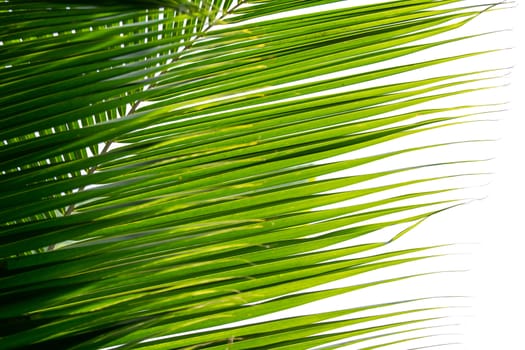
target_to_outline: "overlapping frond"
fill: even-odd
[[[395,327],[429,321],[408,303],[402,312],[380,311],[386,304],[238,325],[234,324],[340,294],[405,278],[399,277],[313,292],[306,289],[371,271],[427,258],[426,248],[377,253],[373,250],[390,242],[339,245],[395,224],[413,225],[447,206],[457,205],[456,198],[432,199],[428,196],[453,190],[445,187],[412,192],[409,187],[463,174],[447,174],[367,186],[367,181],[437,164],[402,166],[366,173],[351,173],[348,169],[413,152],[447,145],[431,143],[372,155],[338,157],[376,145],[460,122],[475,113],[470,105],[417,108],[423,103],[473,91],[469,83],[485,79],[476,71],[385,84],[379,79],[478,55],[482,52],[440,57],[417,63],[374,68],[376,64],[469,37],[428,40],[463,26],[492,5],[462,8],[460,0],[400,0],[367,5],[312,8],[342,1],[182,1],[98,2],[94,4],[14,1],[2,4],[1,54],[0,185],[1,189],[0,282],[2,348],[56,348],[93,349],[105,347],[163,349],[304,349],[348,338],[350,343],[381,330],[403,334]],[[387,320],[384,325],[339,332],[323,333],[374,320]],[[368,201],[366,195],[405,188],[402,194]],[[373,316],[330,320],[359,311],[377,309]],[[413,321],[389,322],[387,318],[414,313]],[[420,199],[417,204],[405,204],[406,199]],[[360,85],[376,80],[380,83],[364,87]]]

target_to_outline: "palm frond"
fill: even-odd
[[[395,327],[416,325],[433,318],[416,315],[429,309],[414,308],[407,301],[403,312],[378,311],[372,316],[348,318],[357,311],[380,309],[392,303],[260,321],[255,318],[363,288],[391,283],[411,276],[394,276],[369,283],[309,291],[329,282],[432,257],[429,247],[377,252],[435,213],[464,202],[451,193],[455,188],[433,184],[470,173],[450,173],[401,181],[391,176],[444,165],[433,161],[362,173],[354,168],[422,150],[451,147],[449,142],[429,143],[361,156],[355,153],[384,143],[471,121],[480,111],[472,105],[446,105],[430,109],[419,105],[492,87],[499,70],[474,71],[386,83],[382,79],[492,52],[488,51],[457,54],[409,64],[390,64],[391,60],[476,36],[464,36],[444,39],[437,36],[456,30],[495,5],[461,6],[461,0],[398,0],[354,7],[343,1],[191,1],[187,0],[84,3],[15,1],[3,4],[0,61],[2,117],[0,121],[0,217],[0,295],[2,302],[1,348],[49,348],[244,349],[304,349],[347,339],[349,343],[406,332]],[[353,245],[351,240],[396,225],[406,227],[386,241]],[[410,315],[411,321],[388,320],[398,315]],[[362,327],[351,331],[337,331],[348,324]],[[366,327],[371,319],[386,322],[380,326]],[[381,185],[369,185],[374,179],[384,179]],[[370,195],[380,193],[387,194],[371,200]],[[486,104],[484,112],[497,108]],[[392,197],[388,191],[402,191]]]

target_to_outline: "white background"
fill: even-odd
[[[503,115],[499,125],[500,140],[496,144],[495,174],[488,188],[488,197],[481,202],[475,203],[435,220],[436,227],[441,224],[467,234],[480,244],[473,250],[474,255],[468,258],[473,262],[470,274],[474,308],[472,312],[474,316],[469,323],[463,349],[525,349],[523,338],[523,315],[525,311],[525,285],[523,269],[525,265],[525,260],[523,250],[525,241],[523,225],[524,207],[522,202],[525,195],[523,177],[525,167],[523,153],[525,146],[523,134],[525,127],[524,119],[525,77],[523,46],[525,36],[523,23],[525,16],[523,3],[494,17],[490,12],[478,26],[494,26],[514,29],[509,35],[514,47],[511,53],[514,66],[511,77],[511,85],[505,90],[510,102],[509,111]]]
[[[524,4],[509,4],[510,9],[486,13],[453,35],[484,32],[496,29],[513,29],[502,33],[484,37],[473,44],[462,44],[465,51],[487,48],[504,48],[512,46],[512,49],[485,58],[454,65],[454,70],[467,71],[474,69],[499,68],[513,66],[510,76],[505,76],[500,83],[510,85],[474,96],[474,102],[485,103],[491,99],[507,103],[505,112],[489,117],[499,121],[470,126],[457,132],[465,139],[479,135],[498,139],[487,146],[480,146],[474,151],[478,158],[494,158],[487,165],[494,174],[475,184],[473,198],[487,197],[481,200],[433,216],[403,238],[404,243],[395,242],[394,249],[405,249],[407,240],[412,246],[446,243],[461,243],[444,250],[448,256],[421,263],[411,269],[404,266],[398,271],[415,273],[427,271],[466,270],[462,272],[446,273],[419,278],[417,282],[402,282],[388,287],[380,286],[357,292],[320,304],[318,310],[337,307],[370,304],[422,296],[441,295],[470,296],[466,298],[442,299],[443,305],[457,305],[458,307],[443,311],[442,330],[418,334],[445,333],[436,337],[389,345],[388,349],[419,349],[430,347],[434,350],[439,349],[525,349],[523,316],[525,312],[524,236],[522,219],[525,215],[523,201],[525,196],[523,176],[525,145],[523,135],[525,131],[524,115],[525,77],[523,46],[525,35],[523,25],[525,18]],[[391,277],[391,269],[370,274],[360,280],[353,278],[352,283],[371,281]],[[361,349],[388,341],[384,340],[349,345],[344,349]],[[449,47],[450,55],[458,54],[458,45]],[[356,4],[367,3],[378,1],[352,1]],[[432,52],[418,58],[432,58]],[[405,335],[391,340],[408,338],[413,335]],[[482,1],[470,1],[481,5]],[[467,153],[459,152],[461,158]],[[436,305],[435,299],[430,305]]]
[[[525,149],[524,136],[525,65],[523,50],[525,13],[523,4],[514,4],[514,9],[484,14],[469,25],[472,31],[485,31],[494,28],[513,30],[495,38],[483,38],[488,46],[504,47],[510,44],[514,48],[502,57],[493,58],[490,64],[496,67],[514,65],[510,78],[510,86],[504,88],[502,98],[509,101],[508,111],[497,117],[502,119],[493,126],[498,141],[492,145],[487,155],[496,157],[490,166],[494,174],[482,191],[486,199],[439,214],[424,223],[405,239],[418,240],[423,244],[428,241],[460,243],[465,242],[475,243],[456,247],[456,251],[467,253],[456,256],[457,260],[446,259],[446,266],[465,268],[470,271],[439,277],[431,276],[417,285],[415,295],[421,292],[429,292],[434,295],[439,290],[473,296],[459,303],[471,307],[455,312],[444,313],[456,315],[450,319],[460,325],[447,331],[459,333],[445,336],[441,339],[392,345],[389,349],[401,349],[416,348],[427,344],[452,343],[435,349],[525,349],[523,316],[525,312],[525,275],[523,270],[525,266],[523,217],[524,213],[524,153]],[[440,260],[436,259],[430,269],[438,270],[442,268]],[[399,295],[406,295],[408,289],[400,287]],[[347,348],[362,348],[358,345]],[[483,103],[481,95],[478,100]],[[471,67],[463,66],[465,70]]]

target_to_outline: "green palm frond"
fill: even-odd
[[[367,172],[352,171],[358,167],[425,150],[451,147],[452,142],[424,143],[385,152],[357,153],[385,143],[464,123],[497,106],[447,105],[446,98],[496,86],[499,70],[468,71],[385,83],[384,79],[486,54],[492,51],[464,53],[401,65],[392,63],[396,59],[482,35],[442,38],[444,34],[460,28],[496,5],[467,6],[460,0],[398,0],[358,6],[339,0],[299,1],[293,0],[183,1],[116,2],[12,1],[1,4],[0,89],[0,189],[0,297],[2,301],[0,340],[3,349],[97,349],[101,348],[188,349],[301,349],[327,345],[327,349],[375,338],[383,342],[376,348],[416,338],[409,330],[434,329],[427,314],[411,300],[293,316],[261,321],[256,318],[372,286],[388,284],[414,276],[397,275],[371,282],[311,291],[327,283],[432,257],[434,246],[390,251],[380,251],[433,214],[465,202],[439,181],[477,173],[457,172],[400,180],[394,176],[473,160],[409,164]],[[352,244],[353,240],[396,225],[404,227],[386,241]],[[395,334],[406,339],[393,342],[386,337]],[[388,311],[391,305],[401,305],[404,311]],[[373,312],[369,316],[353,316],[360,311]],[[423,107],[433,101],[435,108]]]

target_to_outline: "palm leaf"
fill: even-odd
[[[0,184],[1,188],[0,277],[2,348],[52,348],[241,349],[303,349],[345,340],[350,344],[409,331],[401,328],[437,319],[417,314],[434,309],[412,307],[409,301],[257,321],[261,317],[352,291],[414,277],[409,275],[312,291],[326,283],[434,256],[429,247],[379,252],[434,213],[464,203],[443,180],[478,174],[464,172],[394,181],[394,175],[472,161],[434,162],[359,173],[358,167],[425,150],[451,147],[452,143],[430,143],[358,156],[359,152],[381,144],[472,121],[480,113],[477,105],[449,105],[441,100],[494,86],[498,70],[472,71],[383,84],[382,79],[492,52],[473,52],[402,65],[390,64],[394,59],[474,37],[432,38],[458,29],[495,5],[463,6],[460,0],[398,0],[354,7],[340,1],[185,1],[84,2],[9,2],[2,5],[1,52]],[[353,240],[398,224],[405,227],[387,241],[353,244]],[[354,312],[372,310],[371,316],[349,318]],[[392,304],[403,304],[403,311],[380,310]],[[442,106],[430,109],[419,106],[429,101]],[[348,332],[340,329],[351,324],[360,328]],[[484,105],[483,112],[495,111],[496,106]],[[407,314],[409,321],[389,320]],[[377,326],[366,326],[372,320],[384,322]],[[378,178],[382,185],[369,185]],[[402,191],[391,197],[389,191]]]

